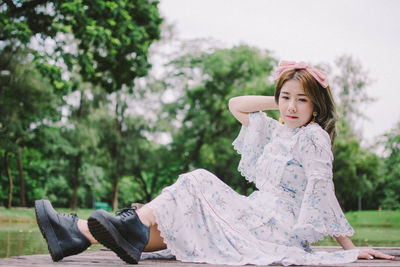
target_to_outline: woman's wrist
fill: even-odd
[[[276,104],[273,96],[256,96],[242,96],[231,98],[229,101],[229,109],[235,118],[240,122],[246,127],[248,126],[249,122],[249,113],[264,110],[271,110],[278,109],[278,105]]]
[[[334,236],[337,241],[342,247],[345,250],[349,250],[354,249],[356,248],[352,241],[351,240],[348,236]]]
[[[229,106],[231,110],[236,110],[243,113],[247,113],[254,112],[262,110],[277,110],[278,106],[275,102],[275,98],[272,96],[264,96],[248,95],[246,96],[242,96],[231,98],[229,102]]]

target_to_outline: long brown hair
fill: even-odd
[[[318,115],[316,116],[315,121],[317,123],[328,133],[331,139],[332,145],[337,134],[336,124],[338,117],[337,119],[336,107],[329,86],[327,88],[323,88],[313,76],[309,72],[304,69],[296,69],[284,72],[278,80],[275,89],[274,95],[276,103],[280,102],[279,101],[279,97],[281,90],[282,86],[289,80],[297,80],[302,86],[305,93],[310,99],[314,105],[314,111],[316,111]]]

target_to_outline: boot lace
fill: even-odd
[[[124,208],[119,210],[118,210],[115,212],[117,216],[126,217],[128,217],[136,214],[135,209],[136,208]]]
[[[62,216],[68,218],[75,219],[73,218],[77,218],[77,214],[76,213],[66,214],[60,213],[57,215]]]

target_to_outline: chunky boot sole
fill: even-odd
[[[64,258],[61,247],[59,245],[58,239],[51,225],[47,214],[46,209],[52,208],[50,201],[46,200],[35,200],[35,211],[37,223],[41,232],[47,243],[48,247],[52,260],[56,262]]]
[[[99,210],[92,213],[88,220],[88,226],[91,233],[98,242],[115,252],[121,259],[127,263],[132,264],[137,264],[140,259],[141,251],[140,251],[134,247],[127,241],[124,238],[118,231],[112,223],[106,218],[110,216],[105,210]]]

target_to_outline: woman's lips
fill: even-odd
[[[287,115],[286,117],[290,119],[297,119],[298,117],[297,116],[293,116]]]

